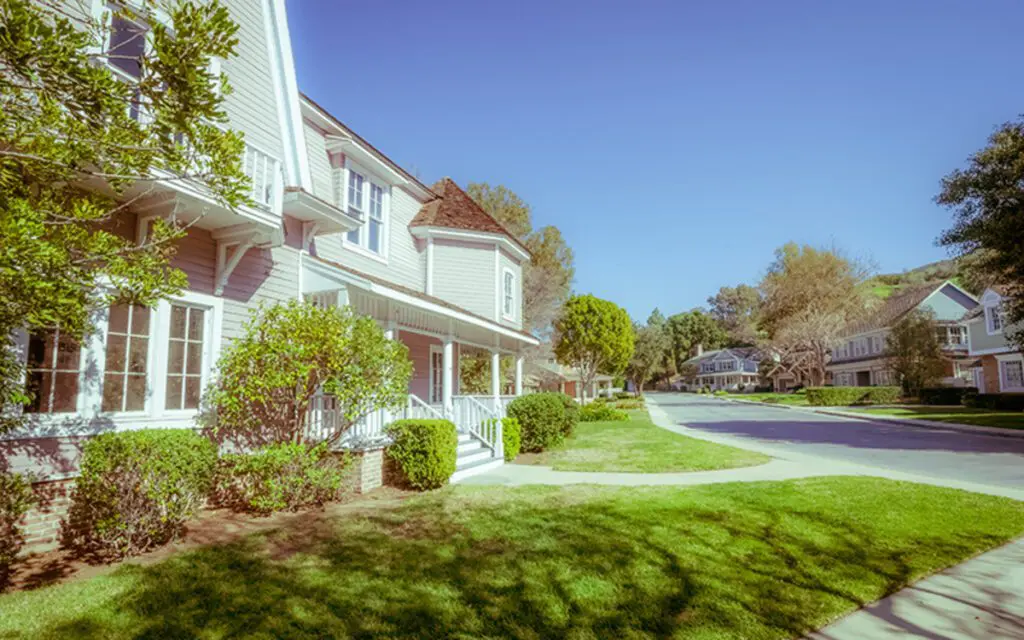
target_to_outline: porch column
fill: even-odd
[[[522,395],[523,366],[524,360],[523,356],[517,354],[515,362],[514,395],[518,396]]]
[[[442,361],[442,403],[446,412],[451,410],[452,406],[453,386],[453,352],[454,342],[451,337],[446,337],[443,342]]]
[[[498,406],[498,401],[501,394],[500,355],[499,351],[495,350],[491,350],[491,394],[494,398],[495,406]]]

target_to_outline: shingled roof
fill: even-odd
[[[883,302],[881,306],[867,318],[852,324],[844,331],[845,335],[854,335],[889,327],[897,323],[917,307],[933,293],[945,285],[946,281],[910,286],[895,293]]]
[[[444,177],[430,188],[438,197],[425,203],[410,223],[409,227],[435,227],[500,234],[504,235],[529,254],[528,249],[498,221],[485,211],[449,177]]]

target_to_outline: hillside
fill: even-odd
[[[873,294],[882,299],[887,298],[906,286],[950,279],[957,281],[960,275],[960,268],[956,259],[947,259],[923,265],[900,273],[881,274],[874,277],[869,282]]]

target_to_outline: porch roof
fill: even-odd
[[[503,325],[440,298],[391,282],[387,280],[317,256],[308,255],[307,258],[334,271],[349,275],[356,280],[346,279],[346,283],[369,291],[396,302],[409,304],[425,311],[432,312],[479,327],[528,345],[537,345],[541,342],[530,333]]]

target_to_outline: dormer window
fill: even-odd
[[[1002,333],[1005,322],[1005,314],[998,305],[985,306],[985,312],[986,324],[989,335]]]

